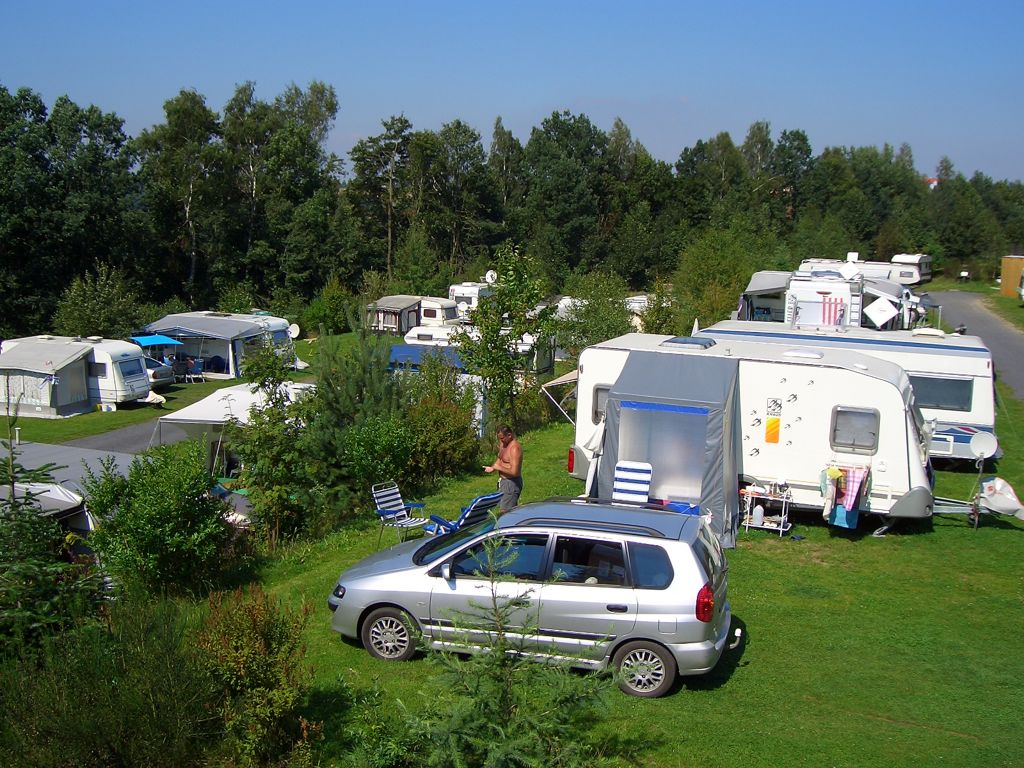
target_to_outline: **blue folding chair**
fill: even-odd
[[[627,501],[639,503],[648,503],[652,476],[652,466],[649,462],[623,461],[616,462],[613,482],[612,501]]]
[[[492,493],[476,497],[470,504],[462,509],[460,514],[453,522],[436,515],[430,515],[430,522],[424,526],[425,532],[432,535],[442,534],[457,530],[464,526],[471,525],[486,518],[499,503],[503,494],[499,492]]]
[[[413,528],[423,526],[428,523],[428,518],[414,517],[410,516],[409,510],[425,507],[423,503],[414,502],[406,504],[402,499],[397,483],[392,481],[372,485],[371,491],[376,509],[381,521],[381,527],[378,538],[378,548],[385,527],[391,527],[395,528],[400,541],[404,539],[404,532]]]

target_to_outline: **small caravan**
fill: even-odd
[[[202,370],[204,378],[227,379],[240,377],[242,364],[247,353],[266,343],[272,344],[278,352],[298,365],[293,344],[293,335],[298,333],[298,327],[289,325],[286,319],[261,313],[244,314],[209,311],[196,311],[169,315],[145,326],[146,333],[161,334],[181,342],[174,352],[179,359],[190,357],[197,362],[202,361]]]
[[[970,439],[977,432],[995,432],[995,404],[994,371],[991,353],[979,337],[944,333],[939,329],[923,328],[906,331],[881,332],[851,327],[835,328],[777,327],[755,322],[723,321],[698,332],[698,336],[714,338],[721,343],[738,340],[780,345],[849,350],[898,364],[906,370],[915,393],[915,400],[925,418],[936,422],[930,445],[930,455],[934,458],[975,460],[970,448]]]
[[[467,319],[472,311],[478,307],[480,299],[493,294],[493,285],[486,282],[478,282],[467,281],[451,285],[449,289],[448,298],[456,303],[459,317]]]
[[[932,277],[932,256],[927,254],[896,254],[891,257],[890,263],[900,265],[907,265],[918,268],[918,280],[916,284],[924,283],[930,281]]]
[[[418,326],[411,329],[404,336],[405,345],[445,347],[458,345],[453,335],[464,333],[476,341],[480,338],[479,330],[472,325],[457,325],[433,326]],[[551,370],[554,365],[554,348],[551,340],[538,340],[531,334],[525,334],[517,345],[518,354],[525,362],[525,368],[534,373],[543,373]]]
[[[617,460],[644,461],[652,463],[651,498],[699,505],[726,547],[734,543],[737,485],[788,486],[793,506],[822,509],[828,504],[821,479],[830,467],[868,474],[858,509],[893,518],[930,516],[933,502],[929,479],[926,426],[905,371],[895,364],[843,350],[784,347],[753,342],[632,333],[586,348],[579,357],[575,443],[570,458],[572,476],[586,480],[589,495],[607,495]]]
[[[452,325],[456,325],[460,322],[458,309],[454,300],[425,296],[403,295],[383,296],[367,306],[367,319],[371,330],[383,334],[404,336],[412,329],[421,325],[434,327]]]
[[[0,357],[0,376],[4,378],[0,400],[6,401],[9,391],[12,402],[20,402],[22,415],[56,418],[90,411],[99,405],[115,405],[146,397],[151,389],[142,349],[130,342],[91,337],[70,337],[45,335],[3,341]]]

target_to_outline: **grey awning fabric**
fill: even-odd
[[[744,292],[745,295],[759,295],[780,293],[787,290],[792,273],[781,271],[758,271],[753,274]]]
[[[635,351],[630,353],[622,372],[608,394],[604,439],[596,475],[596,487],[587,490],[592,495],[610,497],[617,460],[649,461],[653,468],[651,491],[654,498],[698,504],[702,514],[710,515],[713,529],[723,546],[734,547],[739,518],[738,476],[736,465],[733,422],[736,411],[738,359],[712,356]]]
[[[56,374],[68,365],[88,355],[92,348],[90,344],[70,342],[66,344],[55,344],[51,342],[36,342],[32,340],[22,340],[14,347],[0,354],[0,370],[19,370],[50,375]]]
[[[542,389],[548,389],[548,388],[565,384],[577,382],[579,375],[578,369],[574,369],[574,370],[547,382],[542,385]]]
[[[145,330],[152,334],[162,334],[170,336],[191,336],[229,340],[257,335],[263,332],[263,327],[255,315],[252,320],[223,316],[198,316],[190,314],[172,314],[145,326]]]
[[[904,286],[898,283],[888,280],[873,278],[864,278],[864,292],[867,294],[894,300],[899,301],[903,296]]]
[[[402,311],[414,307],[420,303],[422,297],[409,295],[394,295],[382,297],[376,301],[368,304],[368,309],[375,307],[379,310],[392,311]]]

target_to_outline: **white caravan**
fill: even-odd
[[[493,294],[493,285],[486,282],[478,282],[467,281],[451,285],[449,289],[448,298],[456,303],[460,317],[465,319],[469,317],[470,312],[478,307],[480,299]]]
[[[909,265],[917,267],[919,274],[918,284],[930,281],[932,277],[932,256],[927,254],[896,254],[891,257],[891,263],[901,265]]]
[[[367,306],[367,317],[371,330],[390,335],[404,335],[417,326],[429,326],[436,327],[460,324],[460,320],[457,305],[453,300],[434,297],[409,295],[393,295],[382,297]]]
[[[905,262],[860,261],[859,252],[848,252],[846,260],[819,258],[805,259],[799,266],[800,271],[811,271],[829,269],[838,269],[847,265],[852,265],[866,278],[887,280],[907,286],[923,283],[919,261]]]
[[[914,390],[916,403],[926,419],[936,421],[929,446],[932,458],[975,460],[969,441],[978,432],[995,433],[995,403],[994,370],[990,351],[979,337],[945,333],[938,329],[921,328],[910,331],[875,331],[865,328],[843,327],[823,327],[817,328],[778,326],[755,322],[722,321],[696,334],[716,339],[720,343],[739,340],[790,346],[798,345],[822,349],[846,349],[898,364],[906,370]]]
[[[570,457],[570,473],[588,482],[587,493],[593,493],[593,479],[608,478],[607,457],[652,463],[651,498],[691,501],[704,495],[698,470],[695,489],[692,466],[700,460],[702,445],[726,445],[718,464],[735,463],[729,483],[759,485],[786,484],[794,506],[821,509],[826,505],[824,474],[830,468],[868,473],[858,510],[895,518],[925,518],[932,513],[927,429],[906,374],[898,365],[844,350],[786,347],[752,342],[631,333],[584,349],[579,358],[575,443]],[[662,406],[643,394],[660,389],[679,395],[673,404]],[[688,423],[695,414],[717,412],[707,404],[717,398],[718,422]],[[630,416],[618,426],[610,427],[615,409]],[[718,535],[728,535],[728,520],[736,518],[727,511]],[[632,367],[629,391],[622,381]],[[590,467],[596,455],[600,457],[596,471]],[[597,492],[608,491],[606,480]],[[657,370],[668,363],[673,370]],[[609,453],[609,437],[616,450]]]
[[[136,345],[125,341],[105,339],[97,336],[83,338],[43,334],[37,336],[3,341],[3,368],[7,370],[21,370],[22,385],[26,375],[42,376],[38,388],[41,392],[48,388],[58,390],[72,388],[84,382],[84,389],[78,387],[86,397],[68,395],[69,400],[61,395],[47,403],[35,402],[37,398],[21,385],[22,402],[41,406],[39,415],[61,415],[88,410],[97,405],[130,402],[147,396],[151,389],[143,351]],[[43,370],[57,358],[68,358],[68,364],[48,372]],[[66,410],[58,402],[72,407]],[[46,413],[52,407],[54,413]]]
[[[225,379],[240,378],[243,358],[266,342],[272,344],[278,353],[297,367],[301,367],[296,357],[293,340],[299,331],[298,326],[289,324],[287,319],[259,312],[248,314],[207,311],[196,311],[169,315],[145,326],[146,333],[166,335],[182,343],[174,351],[179,362],[190,356],[201,365],[204,378]]]
[[[741,296],[738,308],[731,319],[762,321],[785,322],[791,325],[873,327],[884,330],[895,330],[913,327],[928,315],[924,303],[908,289],[891,281],[865,277],[852,268],[843,270],[823,269],[793,272],[767,271],[755,272]]]

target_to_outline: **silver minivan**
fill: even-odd
[[[420,636],[427,647],[471,653],[487,645],[487,628],[461,620],[492,599],[515,602],[511,633],[520,632],[521,647],[527,655],[564,661],[573,666],[597,670],[611,667],[620,671],[620,688],[633,696],[658,697],[670,691],[678,675],[697,675],[712,670],[722,653],[730,630],[731,612],[727,597],[727,560],[704,518],[669,511],[653,505],[639,506],[582,499],[555,499],[521,506],[499,517],[436,538],[405,542],[370,556],[342,573],[328,601],[334,630],[361,643],[375,658],[406,661],[416,653]]]

